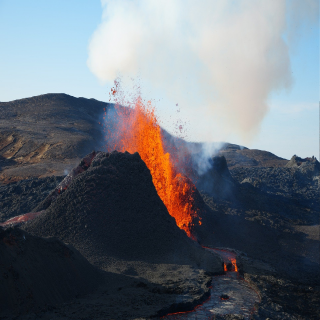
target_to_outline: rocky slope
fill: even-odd
[[[233,144],[226,143],[224,144],[218,154],[225,157],[227,161],[229,168],[232,169],[238,167],[282,167],[287,164],[288,160],[279,157],[271,153],[271,152],[243,147]]]
[[[3,222],[15,216],[24,214],[32,211],[39,203],[45,199],[48,195],[62,180],[64,176],[50,176],[43,178],[34,178],[22,180],[5,185],[0,185],[0,222]]]
[[[0,103],[0,182],[5,183],[35,177],[41,177],[55,175],[62,175],[73,167],[79,159],[103,141],[102,131],[99,122],[103,112],[103,108],[107,108],[108,104],[93,99],[77,98],[64,94],[46,94],[30,98]]]
[[[38,310],[47,305],[54,305],[65,302],[79,296],[92,292],[96,289],[103,278],[99,272],[76,250],[70,246],[64,244],[59,240],[52,238],[44,239],[33,236],[26,232],[16,228],[4,230],[0,229],[0,273],[1,277],[0,284],[0,300],[1,304],[0,313],[0,317],[10,313],[21,314]]]
[[[104,110],[111,109],[113,105],[93,99],[77,98],[64,94],[45,94],[38,96],[7,102],[0,102],[0,182],[5,183],[17,181],[35,177],[42,177],[54,175],[64,175],[73,168],[82,157],[93,149],[99,149],[104,143],[103,127],[99,124],[103,119]],[[226,158],[229,168],[247,166],[273,166],[280,167],[285,166],[288,161],[265,151],[253,150],[233,144],[226,143],[219,152]],[[169,152],[181,146],[195,153],[201,152],[202,143],[186,143],[181,139],[174,138],[168,133],[163,131]]]
[[[284,167],[280,168],[235,168],[230,172],[234,178],[233,188],[230,194],[224,193],[224,197],[214,192],[210,192],[208,188],[201,193],[208,208],[203,211],[203,224],[198,229],[199,237],[205,245],[223,246],[240,250],[255,258],[264,260],[271,264],[276,270],[284,275],[306,282],[320,283],[319,254],[319,239],[310,238],[307,234],[302,232],[301,226],[319,226],[319,220],[320,204],[318,194],[319,190],[317,182],[318,177],[313,169],[319,162],[310,162],[310,169],[302,172],[299,167],[295,168]],[[208,176],[207,184],[216,182]],[[211,234],[207,229],[214,231]],[[224,172],[225,177],[229,176]]]

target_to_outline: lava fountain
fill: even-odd
[[[178,227],[186,232],[188,236],[194,239],[193,228],[196,224],[201,224],[201,220],[197,212],[194,202],[194,197],[195,187],[190,179],[180,173],[174,165],[172,158],[169,153],[165,152],[163,139],[158,119],[155,113],[155,109],[150,102],[144,103],[139,95],[129,107],[122,107],[117,101],[117,94],[121,94],[119,81],[115,81],[115,88],[112,88],[111,92],[116,102],[115,107],[112,113],[105,111],[105,131],[108,151],[117,150],[123,152],[127,151],[131,153],[138,152],[150,171],[154,185],[159,196],[165,205],[170,215],[175,218]]]

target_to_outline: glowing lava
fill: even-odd
[[[230,270],[228,270],[227,265],[225,262],[224,264],[224,270],[225,272],[230,271],[238,272],[238,269],[236,263],[236,259],[230,259],[230,262],[228,264],[231,264],[231,266]]]
[[[238,268],[236,262],[236,255],[234,252],[227,250],[223,249],[211,248],[206,248],[213,251],[218,254],[223,258],[224,264],[224,271],[226,272],[230,271],[234,272],[238,272]]]
[[[154,185],[159,196],[165,205],[170,215],[174,217],[179,228],[184,230],[190,238],[194,238],[192,231],[192,227],[196,224],[202,224],[194,206],[194,193],[195,187],[189,179],[177,171],[173,164],[172,160],[169,153],[165,153],[164,148],[160,125],[156,116],[154,108],[149,101],[146,105],[139,96],[130,108],[123,107],[118,104],[115,105],[115,112],[110,119],[110,114],[105,113],[104,119],[107,118],[105,130],[107,137],[107,145],[108,151],[117,150],[123,152],[127,151],[131,153],[138,152],[141,158],[145,163],[150,171]],[[116,95],[118,91],[119,82],[115,82],[117,88],[112,88],[112,95]],[[116,117],[116,124],[110,125],[110,124]]]

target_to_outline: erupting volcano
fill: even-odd
[[[118,102],[116,97],[119,92],[120,82],[115,80],[115,88],[112,88],[111,93],[115,98],[116,102],[115,109],[117,121],[116,127],[114,121],[110,121],[112,116],[106,112],[104,119],[108,119],[105,129],[107,142],[107,148],[109,152],[115,149],[122,152],[127,151],[131,153],[138,152],[150,171],[156,191],[172,217],[174,217],[179,228],[184,230],[190,238],[194,238],[192,231],[193,226],[197,224],[201,224],[200,218],[195,207],[193,194],[195,188],[191,181],[177,170],[169,153],[165,152],[163,139],[158,119],[152,106],[150,100],[146,105],[139,96],[131,108],[124,108]]]
[[[318,186],[320,165],[316,157],[303,159],[295,156],[289,161],[265,151],[251,149],[228,143],[222,146],[217,154],[209,155],[209,144],[186,141],[165,131],[152,105],[139,98],[132,104],[124,100],[107,103],[93,99],[77,98],[64,94],[48,94],[0,104],[1,127],[0,144],[0,279],[0,318],[12,319],[91,318],[97,319],[160,318],[168,320],[225,318],[260,319],[320,319],[319,264],[319,214]],[[115,98],[125,97],[116,85],[111,95]],[[104,128],[97,125],[105,107]],[[108,150],[99,151],[102,143]]]

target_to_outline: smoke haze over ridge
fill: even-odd
[[[289,44],[294,43],[295,33],[300,24],[308,20],[315,21],[318,16],[318,2],[313,0],[305,1],[294,0],[290,1],[280,0],[260,1],[240,0],[236,2],[229,0],[208,1],[172,0],[168,1],[144,0],[102,0],[103,11],[102,22],[93,35],[89,45],[88,67],[103,82],[111,82],[120,74],[131,77],[139,76],[153,88],[162,91],[172,101],[178,101],[188,112],[204,131],[210,131],[209,125],[202,126],[202,118],[217,120],[221,130],[241,135],[245,140],[249,140],[259,129],[261,122],[268,111],[268,98],[273,91],[290,88],[293,82],[289,54]]]

